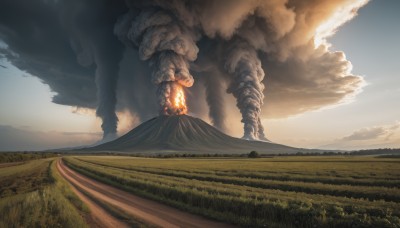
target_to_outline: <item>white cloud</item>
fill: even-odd
[[[400,126],[400,122],[396,122],[395,124],[391,125],[386,125],[370,127],[363,128],[355,131],[351,134],[342,138],[342,140],[346,141],[357,140],[368,140],[380,138],[384,138],[385,140],[389,140],[390,138]]]
[[[334,149],[355,150],[362,149],[385,148],[400,148],[400,122],[398,121],[392,124],[375,126],[362,128],[354,131],[350,134],[341,138],[337,138],[332,142],[317,147],[320,149]]]

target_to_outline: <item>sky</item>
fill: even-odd
[[[400,147],[400,67],[399,60],[400,46],[398,42],[400,38],[400,13],[400,2],[396,0],[373,0],[359,10],[357,16],[339,28],[335,34],[328,38],[331,51],[343,51],[353,66],[352,74],[364,76],[366,84],[359,93],[344,103],[336,105],[329,105],[318,110],[304,112],[299,114],[281,118],[261,118],[268,139],[275,142],[296,147],[328,149],[358,149],[392,147]],[[13,66],[10,62],[3,58],[0,63],[0,150],[37,150],[67,147],[96,143],[102,138],[101,120],[95,116],[95,109],[79,109],[74,107],[52,103],[52,97],[56,94],[38,78]],[[138,119],[119,112],[119,118],[118,133],[122,134],[138,124]],[[239,137],[243,135],[242,125],[235,122],[228,132],[234,136]],[[0,46],[7,47],[6,42],[0,41]]]
[[[357,17],[340,28],[336,34],[328,40],[332,43],[331,49],[344,51],[353,65],[353,73],[364,76],[367,84],[351,103],[329,109],[308,113],[292,118],[264,122],[268,127],[271,139],[291,145],[318,148],[334,148],[347,149],[393,147],[400,147],[400,132],[398,127],[400,119],[400,67],[399,63],[400,43],[400,25],[397,23],[400,19],[398,12],[400,8],[400,2],[395,0],[386,0],[382,1],[372,1],[359,10]],[[356,135],[360,135],[359,140],[346,140],[347,136]],[[370,137],[362,137],[362,133],[370,133]]]

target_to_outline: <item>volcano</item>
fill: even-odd
[[[200,119],[185,115],[163,115],[151,119],[143,123],[126,134],[112,141],[93,147],[86,149],[99,151],[136,152],[134,153],[148,152],[152,153],[169,152],[202,153],[240,154],[247,153],[253,150],[262,153],[294,153],[299,151],[299,149],[283,145],[262,141],[253,141],[236,138],[227,135]]]

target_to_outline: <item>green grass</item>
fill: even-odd
[[[85,213],[89,213],[90,211],[86,204],[83,203],[78,196],[74,193],[70,187],[69,183],[64,179],[58,171],[56,167],[56,161],[53,161],[51,165],[50,171],[50,175],[53,180],[54,186],[65,198],[69,200],[69,202],[73,204],[80,212]]]
[[[66,159],[68,165],[75,170],[91,177],[142,196],[162,202],[197,214],[243,226],[294,227],[330,227],[334,226],[351,227],[400,227],[400,206],[399,201],[400,163],[399,159],[389,159],[368,157],[288,157],[253,159],[155,159],[146,158],[85,156],[87,157],[70,157]]]
[[[36,160],[14,166],[0,168],[0,181],[2,194],[0,200],[0,227],[88,227],[83,219],[81,214],[89,211],[86,207],[72,192],[65,181],[61,177],[55,167],[55,158]]]
[[[291,181],[274,180],[255,178],[248,178],[248,176],[235,176],[235,173],[220,173],[216,174],[211,172],[192,172],[185,170],[170,170],[154,168],[132,167],[126,167],[115,165],[105,164],[101,162],[92,162],[89,163],[133,171],[140,173],[147,173],[171,176],[172,177],[182,177],[187,179],[191,179],[225,183],[229,184],[242,185],[262,188],[267,189],[280,189],[286,191],[302,192],[316,194],[320,194],[358,198],[366,198],[372,200],[385,200],[389,201],[400,202],[400,189],[376,186],[371,186],[367,188],[364,186],[342,185],[324,184],[317,182],[303,183],[305,182]]]
[[[0,164],[2,163],[19,162],[45,158],[54,157],[58,155],[56,153],[36,152],[0,152]]]
[[[0,168],[0,198],[28,192],[36,190],[41,188],[46,185],[51,184],[52,180],[49,174],[49,170],[52,159],[43,159],[29,162],[18,165]]]

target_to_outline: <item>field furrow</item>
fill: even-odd
[[[394,224],[400,224],[400,218],[399,190],[395,188],[390,188],[375,186],[331,185],[315,182],[311,183],[291,181],[281,181],[235,176],[234,172],[224,176],[215,174],[217,172],[230,172],[226,169],[222,170],[219,161],[214,165],[212,160],[191,160],[177,159],[175,168],[169,165],[163,166],[163,161],[156,159],[141,159],[102,157],[80,157],[64,159],[67,165],[77,171],[90,177],[145,197],[151,198],[194,213],[244,226],[262,226],[266,224],[275,224],[279,226],[301,226],[305,227],[320,226],[347,226],[355,221],[361,226],[368,226],[372,225],[394,227]],[[179,166],[186,162],[190,162],[194,172],[190,172],[188,166]],[[255,166],[254,171],[265,172]],[[160,167],[155,167],[157,162]],[[238,172],[243,172],[239,167]]]
[[[106,159],[102,159],[90,157],[83,157],[84,161],[96,164],[129,169],[133,169],[139,171],[159,171],[164,172],[168,171],[173,172],[184,172],[192,174],[208,175],[227,176],[261,179],[269,180],[302,182],[313,183],[317,183],[337,185],[366,186],[374,186],[392,188],[400,188],[400,175],[397,179],[395,173],[400,172],[395,168],[400,166],[400,162],[391,162],[389,167],[387,164],[388,162],[381,163],[379,168],[371,166],[362,167],[363,171],[373,172],[373,178],[369,178],[353,175],[354,171],[350,171],[343,170],[340,172],[343,177],[316,175],[315,170],[302,171],[302,174],[291,174],[286,171],[276,171],[275,167],[272,167],[271,170],[261,170],[258,166],[252,168],[240,167],[240,164],[234,163],[230,167],[229,163],[221,166],[217,163],[211,167],[202,165],[197,168],[197,164],[193,166],[182,164],[186,166],[166,164],[160,163],[161,168],[156,166],[152,163],[135,162],[134,164],[130,164],[131,157],[127,159],[128,162],[119,161],[118,159],[109,161]],[[340,173],[335,168],[329,173]],[[351,169],[352,164],[346,163],[348,167],[345,168]],[[388,167],[383,171],[381,166]],[[260,168],[267,169],[269,166]],[[303,169],[303,167],[298,167],[298,169]],[[318,171],[321,167],[316,167]],[[138,159],[142,161],[147,159]],[[290,163],[287,165],[291,165],[294,163]],[[374,171],[371,167],[375,168]]]
[[[243,186],[247,186],[266,189],[275,189],[285,191],[310,193],[311,194],[318,194],[347,197],[352,198],[360,198],[372,200],[383,200],[387,201],[400,202],[400,189],[396,188],[390,188],[374,186],[367,187],[363,186],[343,185],[339,185],[325,184],[316,182],[312,183],[307,183],[296,181],[284,181],[268,180],[255,178],[231,176],[221,176],[209,173],[208,174],[202,173],[195,173],[176,170],[166,170],[150,168],[119,167],[115,165],[108,165],[96,162],[85,161],[81,159],[82,162],[86,162],[91,164],[113,168],[127,171],[130,173],[141,176],[140,173],[146,173],[172,177],[177,177],[192,180],[210,181]],[[184,179],[180,179],[179,181],[184,181]]]

